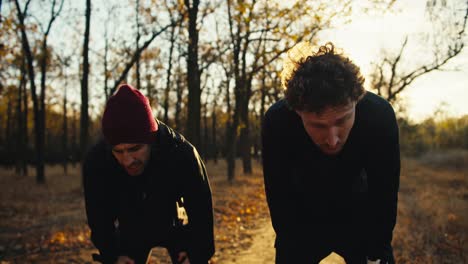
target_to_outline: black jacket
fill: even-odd
[[[213,224],[213,216],[211,192],[207,174],[203,163],[195,148],[179,134],[162,123],[158,122],[159,127],[155,143],[151,147],[151,156],[142,175],[130,177],[112,155],[111,146],[102,141],[96,144],[89,152],[83,166],[83,174],[86,211],[91,232],[91,240],[99,250],[103,258],[111,261],[120,255],[127,255],[137,247],[147,247],[162,246],[178,250],[186,250],[193,263],[205,263],[214,253]],[[176,201],[183,196],[184,206],[190,222],[184,226],[177,224]]]
[[[274,104],[266,113],[262,129],[263,163],[267,200],[270,210],[273,226],[277,235],[275,246],[305,252],[310,252],[319,259],[324,257],[332,251],[338,252],[346,258],[347,254],[356,254],[360,252],[366,256],[390,259],[392,232],[396,221],[400,166],[398,127],[393,109],[387,101],[369,92],[356,106],[355,121],[343,150],[334,157],[324,155],[308,136],[297,113],[289,108],[286,101],[282,100]]]

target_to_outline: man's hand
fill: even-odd
[[[346,263],[343,257],[334,252],[333,252],[319,262],[319,264],[346,264]]]
[[[177,261],[178,261],[179,264],[190,264],[190,263],[187,252],[183,251],[181,252],[179,252]]]
[[[135,264],[134,260],[130,258],[127,256],[119,256],[116,262],[114,263],[117,264]]]

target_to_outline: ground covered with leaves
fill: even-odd
[[[464,152],[451,158],[450,155],[432,154],[416,159],[404,159],[402,163],[402,169],[399,196],[397,224],[394,233],[393,245],[397,263],[468,263],[468,156],[468,152]]]
[[[90,234],[86,221],[80,175],[78,167],[70,167],[66,176],[60,166],[48,166],[46,170],[47,182],[44,186],[35,184],[33,168],[28,172],[32,175],[25,177],[16,176],[14,170],[0,170],[0,260],[2,264],[7,263],[92,263],[91,254],[96,252],[89,238]],[[227,182],[225,162],[220,161],[216,164],[210,160],[207,164],[213,195],[215,223],[215,233],[216,253],[213,259],[218,263],[222,263],[250,247],[255,231],[266,221],[261,221],[269,218],[263,187],[263,181],[260,164],[255,163],[252,175],[243,175],[239,172],[233,182]],[[155,249],[152,258],[152,263],[170,263],[165,250]]]
[[[86,222],[79,172],[77,168],[73,169],[65,176],[61,167],[47,167],[47,185],[35,185],[33,176],[23,177],[16,176],[13,170],[0,170],[0,263],[91,263],[91,253],[96,252],[89,238],[89,231]],[[398,219],[394,234],[393,246],[397,263],[467,263],[468,211],[468,153],[454,156],[433,154],[417,159],[403,159],[399,198]],[[215,262],[224,264],[239,263],[273,263],[274,255],[273,243],[274,235],[270,225],[263,187],[263,179],[260,165],[255,162],[253,174],[249,176],[238,173],[235,180],[230,183],[226,180],[226,165],[221,160],[217,165],[210,161],[207,165],[212,187],[215,219],[215,233],[216,253],[214,257]],[[166,252],[161,249],[155,249],[150,263],[169,263]]]

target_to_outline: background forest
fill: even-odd
[[[128,83],[142,91],[149,99],[156,117],[184,135],[194,144],[207,162],[219,194],[215,211],[218,222],[233,226],[239,223],[238,215],[248,216],[255,220],[268,218],[263,193],[259,160],[261,156],[260,132],[263,116],[268,107],[283,96],[281,81],[282,60],[290,48],[302,41],[308,41],[315,45],[323,45],[329,40],[324,33],[350,25],[357,16],[369,14],[380,16],[400,13],[409,2],[404,0],[339,0],[313,1],[245,0],[131,0],[115,1],[81,0],[0,0],[0,167],[0,180],[3,192],[0,216],[13,219],[13,223],[0,221],[0,259],[13,260],[35,253],[52,252],[51,246],[42,249],[41,242],[58,243],[66,233],[77,238],[72,247],[90,249],[82,207],[80,184],[80,163],[87,150],[100,136],[100,119],[106,101],[120,83]],[[405,101],[405,92],[414,88],[415,82],[439,72],[464,71],[468,68],[466,57],[468,0],[426,0],[424,4],[425,31],[406,34],[402,41],[396,40],[396,48],[383,47],[366,72],[366,88],[390,101],[396,109],[400,128],[401,149],[404,156],[404,174],[422,175],[420,168],[443,168],[443,173],[435,174],[433,180],[442,175],[453,177],[459,192],[460,211],[467,207],[468,115],[451,115],[449,103],[432,110],[434,114],[418,121],[413,119]],[[48,209],[8,204],[14,200],[32,203],[40,195],[47,199],[71,199],[78,213],[72,222],[69,218],[54,223],[54,230],[40,229],[51,221],[46,215],[39,225],[16,218],[63,209],[64,204],[49,205]],[[466,261],[466,224],[455,228],[457,242],[449,246],[460,260]],[[234,200],[221,195],[229,191],[234,196],[253,195],[258,199],[241,205],[233,205]],[[33,234],[37,241],[21,240],[13,234],[27,232],[18,226],[39,226]],[[413,179],[408,182],[402,177],[402,196],[413,191],[422,181]],[[223,249],[242,242],[243,237],[222,241],[222,234],[216,239]],[[452,214],[444,223],[458,223],[466,220],[466,213],[459,215],[440,205]],[[253,222],[242,226],[247,230],[255,230],[259,226]],[[400,249],[399,260],[409,260],[404,249]],[[65,229],[75,221],[82,227],[77,229]],[[404,203],[401,209],[411,211],[413,204]],[[409,241],[400,236],[397,241],[411,244],[418,240]],[[436,242],[422,239],[431,246]],[[347,46],[337,46],[346,53]],[[449,254],[430,250],[434,254]]]

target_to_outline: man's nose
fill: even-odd
[[[334,127],[332,127],[328,129],[327,133],[326,142],[328,146],[333,148],[334,146],[335,148],[339,141],[338,132],[338,128]]]
[[[125,152],[124,151],[122,161],[124,166],[127,166],[131,165],[134,160],[134,158],[129,153]]]

